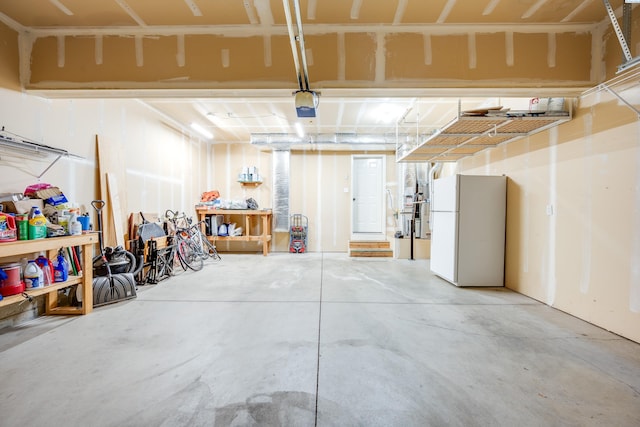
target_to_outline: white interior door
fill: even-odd
[[[383,189],[384,175],[384,156],[354,156],[352,159],[352,204],[352,233],[384,234],[384,213],[383,209],[384,197]]]

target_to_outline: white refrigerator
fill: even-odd
[[[430,266],[433,273],[457,286],[504,286],[504,263],[506,208],[506,176],[480,176],[459,174],[434,180],[432,211],[431,259]]]

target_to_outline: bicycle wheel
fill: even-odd
[[[202,258],[198,254],[198,252],[193,241],[189,239],[178,239],[177,248],[178,255],[181,263],[183,267],[187,266],[186,267],[194,271],[200,271],[203,267],[203,262]]]
[[[209,258],[210,257],[215,260],[221,260],[221,258],[216,248],[206,237],[207,236],[203,236],[204,248],[205,253],[207,253]]]
[[[196,230],[191,238],[192,238],[198,247],[198,251],[203,260],[211,258],[215,260],[220,258],[215,247],[208,239],[206,235],[199,230]]]
[[[181,246],[186,245],[186,243],[180,243],[183,242],[187,242],[189,239],[188,235],[182,231],[178,231],[173,238],[175,248],[174,251],[174,260],[175,258],[174,266],[179,264],[183,271],[191,270],[190,269],[186,261],[188,259],[187,254],[192,252],[187,248],[181,249]]]
[[[172,269],[173,275],[175,275],[180,271],[185,272],[183,271],[188,271],[189,269],[187,265],[183,263],[182,259],[180,257],[176,246],[173,250],[172,253]],[[180,269],[177,268],[180,267]]]
[[[205,252],[203,240],[203,236],[199,229],[199,225],[196,224],[181,230],[183,239],[192,241],[193,243],[192,247],[195,252],[196,256],[201,258],[204,262],[210,256]]]
[[[206,237],[198,231],[192,237],[194,245],[197,249],[197,254],[203,261],[208,259],[209,257],[208,249],[205,242],[207,242]]]

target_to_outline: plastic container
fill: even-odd
[[[25,287],[27,290],[32,289],[36,289],[44,287],[44,274],[41,268],[36,264],[35,260],[30,260],[25,268],[23,275],[24,275]]]
[[[28,220],[32,219],[36,214],[36,213],[40,211],[40,209],[36,206],[32,206],[28,214]]]
[[[69,267],[68,263],[64,257],[60,251],[53,263],[54,273],[54,282],[63,282],[68,280],[68,275]]]
[[[0,295],[7,296],[19,294],[25,290],[25,283],[21,279],[21,267],[19,263],[11,263],[0,266],[0,277],[3,277],[0,280]]]
[[[30,213],[28,223],[28,235],[30,240],[37,239],[45,238],[47,233],[46,226],[47,220],[38,207],[33,207]]]
[[[15,219],[12,215],[5,213],[0,212],[0,242],[6,242],[13,241],[17,240],[17,233]]]
[[[18,240],[28,240],[28,217],[25,213],[16,215],[17,235]]]
[[[77,221],[81,224],[82,230],[83,233],[88,232],[90,229],[90,217],[87,215],[80,215],[82,216],[78,216]]]
[[[38,266],[42,269],[43,273],[43,279],[44,286],[48,286],[54,283],[54,270],[53,266],[51,262],[48,258],[41,254],[35,261]]]
[[[69,226],[69,234],[72,235],[78,235],[82,234],[82,226],[80,222],[76,220],[70,221]]]
[[[12,242],[18,239],[18,233],[16,229],[16,219],[11,215],[7,214],[3,212],[0,212],[0,242]]]
[[[64,230],[65,234],[70,234],[69,227],[69,219],[70,219],[69,215],[60,214],[58,217],[58,225],[60,225]]]

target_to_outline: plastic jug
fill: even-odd
[[[44,287],[44,275],[42,269],[36,264],[35,260],[29,260],[23,274],[24,276],[25,287],[27,290],[32,289],[36,289]]]
[[[38,207],[33,207],[29,216],[28,225],[28,235],[30,240],[34,239],[38,239],[45,238],[47,233],[46,226],[47,220]]]
[[[71,213],[71,217],[69,220],[69,234],[72,235],[78,235],[82,234],[82,226],[80,222],[78,220],[78,215],[75,213]]]
[[[52,264],[50,260],[43,255],[40,255],[35,261],[38,266],[42,269],[43,273],[43,279],[44,286],[50,286],[54,281],[54,269]]]

